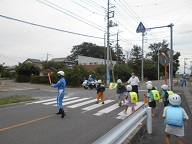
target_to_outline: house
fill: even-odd
[[[15,72],[15,68],[18,66],[16,65],[12,66],[9,66],[5,67],[6,70],[11,73]]]
[[[64,63],[65,64],[69,67],[73,67],[75,64],[75,62],[73,61],[68,61],[67,58],[51,58],[53,59],[49,61],[51,61],[60,63]]]
[[[104,65],[105,63],[105,59],[103,59],[91,57],[84,56],[78,55],[78,64],[85,65]],[[116,61],[109,61],[112,62],[113,65],[117,64],[116,63]]]
[[[33,64],[41,69],[42,69],[42,61],[38,59],[33,59],[29,58],[22,63],[33,63]]]

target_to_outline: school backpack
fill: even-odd
[[[117,93],[122,93],[127,91],[125,85],[121,84],[120,83],[117,87]]]
[[[151,90],[149,94],[150,95],[150,99],[153,100],[159,101],[158,100],[160,99],[160,95],[158,91],[156,90]]]
[[[97,86],[97,91],[100,92],[104,92],[105,90],[105,86],[102,84]]]

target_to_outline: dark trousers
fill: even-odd
[[[139,85],[132,85],[132,91],[137,93],[138,97],[138,101],[139,99],[138,86]]]

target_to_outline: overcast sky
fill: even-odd
[[[90,42],[102,46],[104,45],[104,35],[107,25],[106,16],[107,0],[14,0],[0,0],[0,47],[1,51],[0,56],[0,64],[5,63],[6,66],[16,65],[20,62],[22,62],[29,58],[44,60],[46,60],[48,54],[48,59],[65,57],[70,54],[71,49],[76,45],[80,45],[84,42]],[[117,33],[119,33],[119,44],[123,49],[126,55],[126,51],[130,51],[134,45],[142,46],[142,38],[141,33],[136,33],[136,29],[141,21],[146,28],[162,26],[166,26],[172,23],[174,24],[173,31],[173,51],[181,53],[180,62],[180,72],[183,73],[184,68],[184,59],[186,59],[186,72],[190,73],[189,69],[192,59],[192,0],[110,0],[111,11],[114,11],[114,17],[109,19],[118,24],[118,26],[110,28],[111,40],[115,40],[117,38]],[[170,28],[161,28],[148,31],[145,37],[144,52],[149,52],[148,48],[149,44],[161,42],[165,39],[170,44]],[[29,23],[24,23],[24,21]]]

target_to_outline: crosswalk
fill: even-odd
[[[63,100],[63,105],[68,108],[74,109],[77,108],[81,108],[82,113],[84,113],[93,110],[99,110],[95,113],[93,113],[93,115],[98,116],[102,116],[106,114],[108,114],[113,111],[119,108],[119,107],[116,100],[110,99],[105,100],[105,104],[100,104],[102,103],[97,104],[95,103],[97,99],[96,98],[78,97],[65,96],[65,97]],[[56,102],[56,98],[50,98],[52,99],[41,100],[29,103],[27,104],[40,104],[44,105],[57,106]],[[131,113],[131,108],[128,108],[128,110],[126,114],[125,115],[124,110],[120,109],[122,110],[116,114],[116,119],[122,119],[122,120],[129,116]],[[137,106],[135,108],[136,110],[145,104],[142,103],[144,102],[137,102]]]

